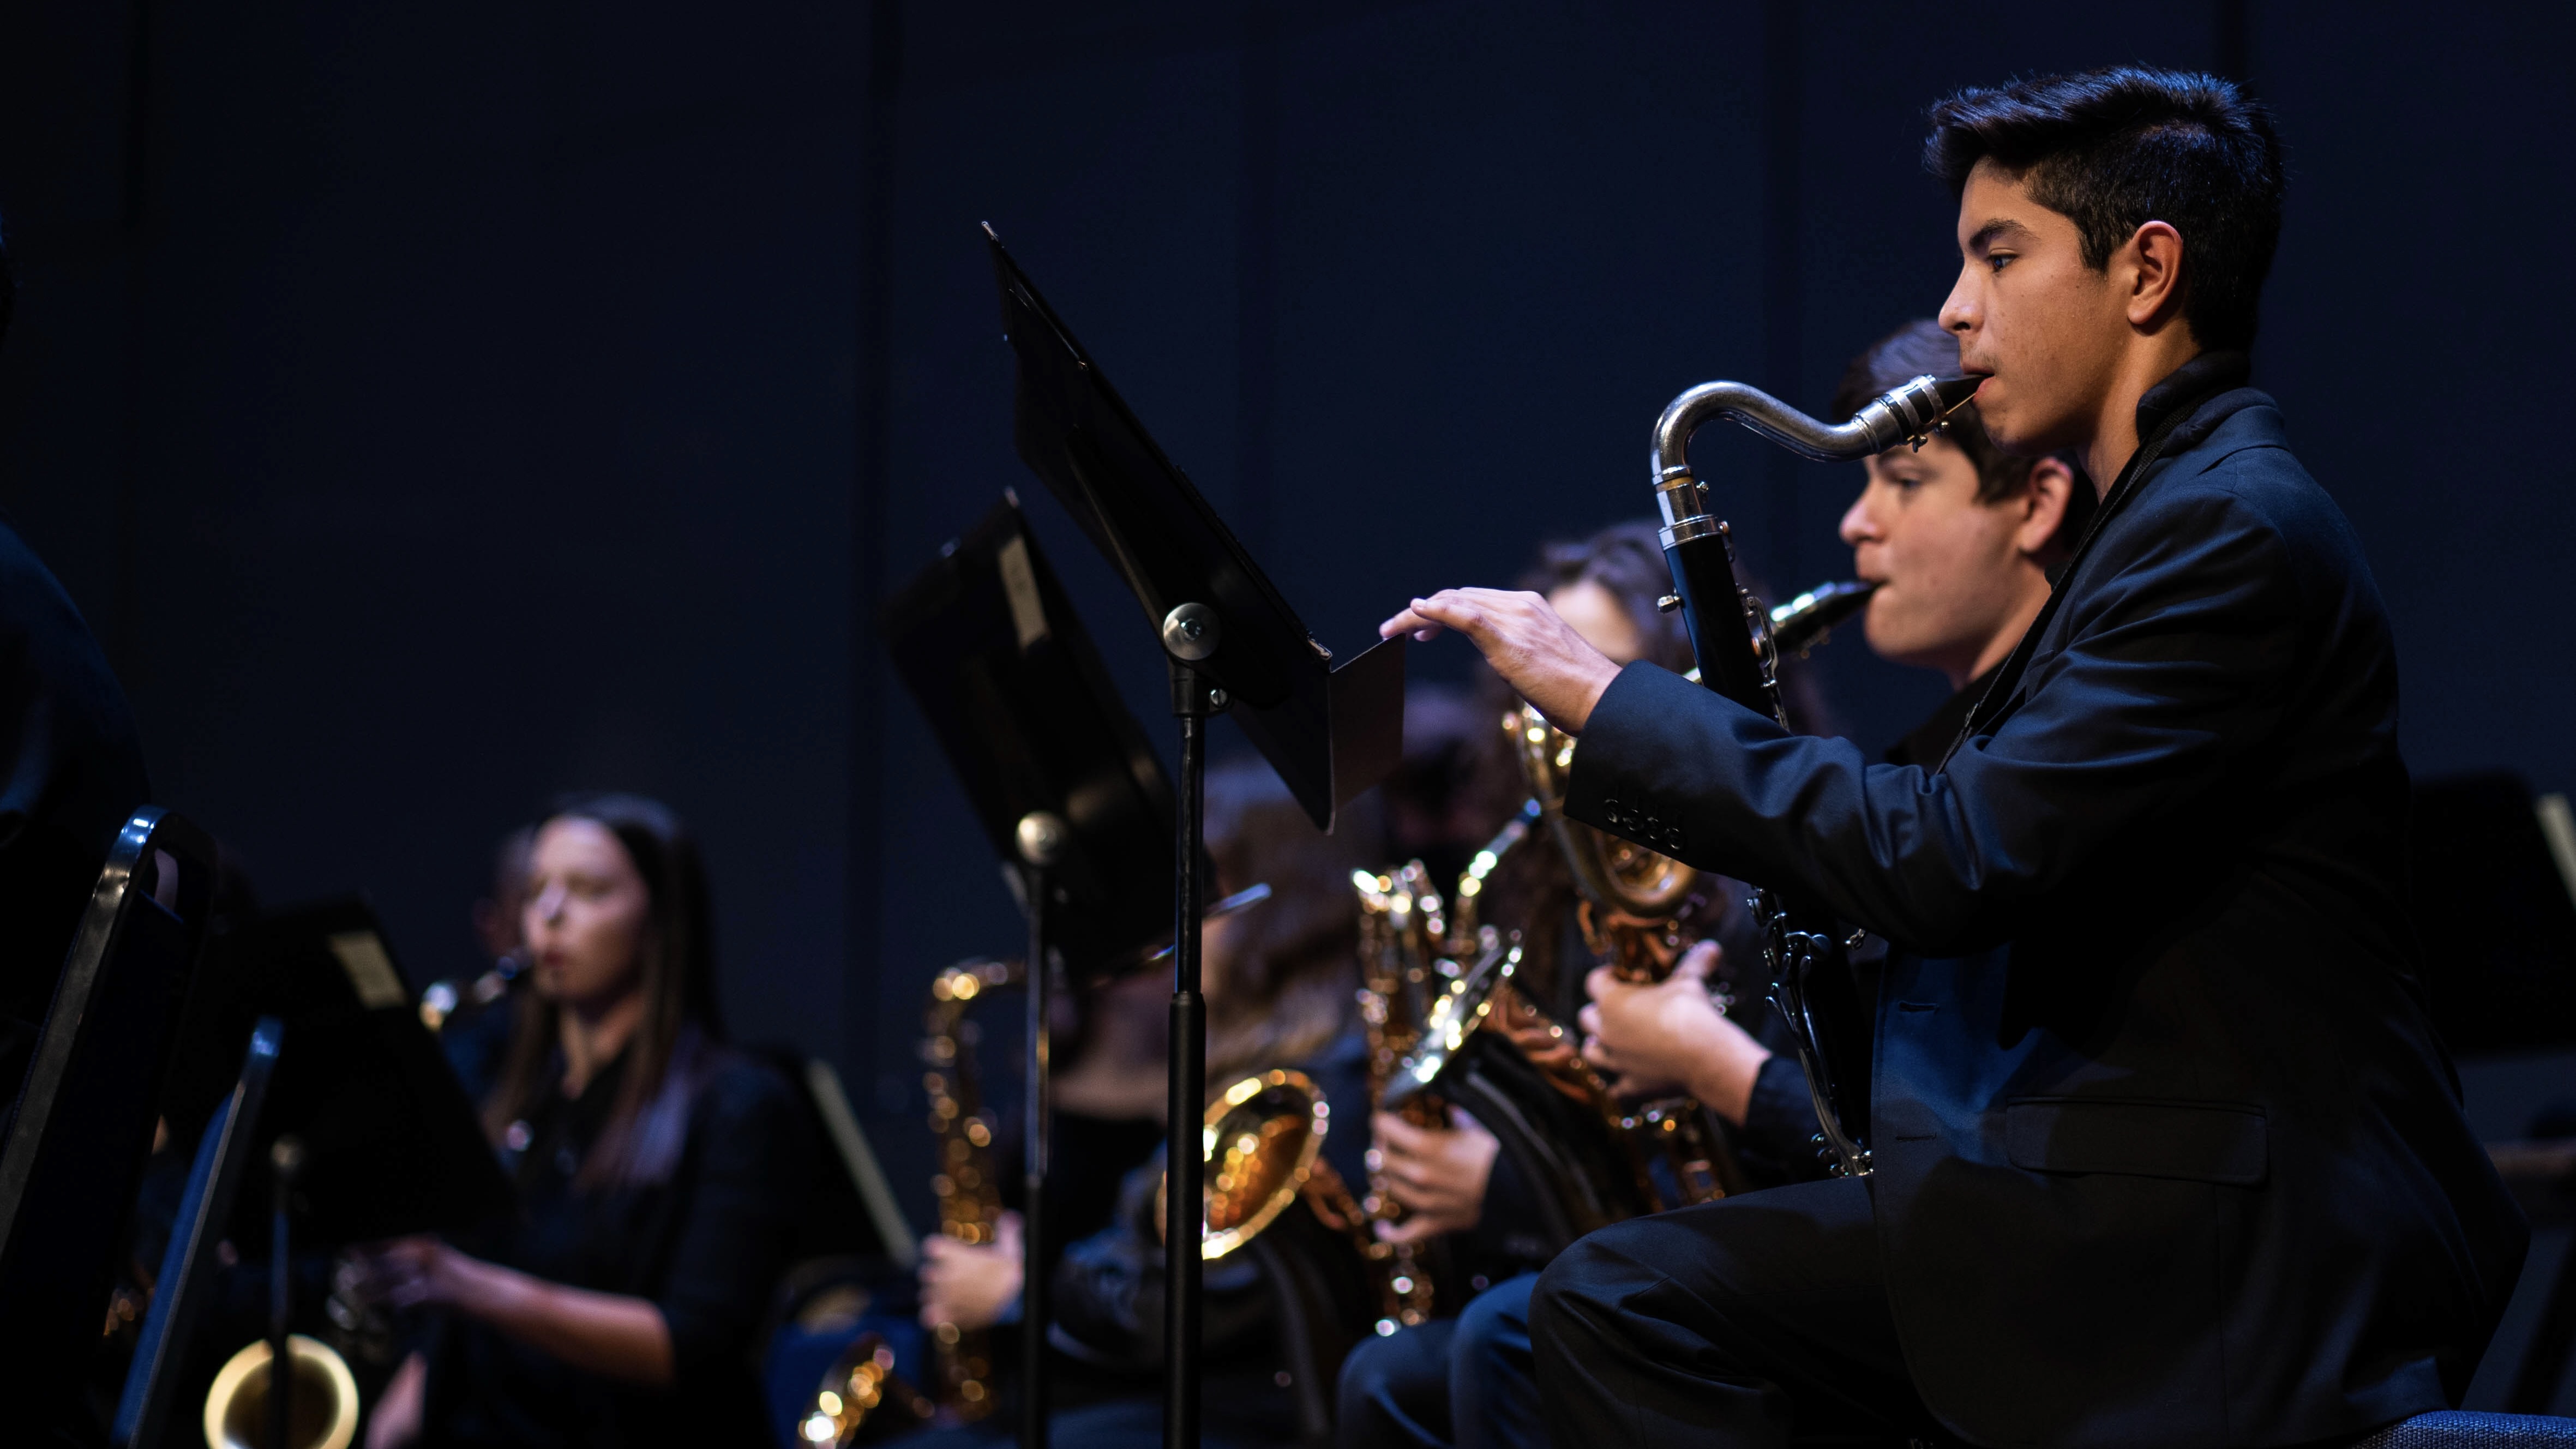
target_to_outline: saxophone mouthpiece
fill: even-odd
[[[1825,642],[1833,628],[1863,609],[1879,584],[1867,581],[1827,582],[1769,611],[1772,639],[1779,654],[1803,657],[1813,648]]]

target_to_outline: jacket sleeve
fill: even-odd
[[[1164,1254],[1156,1216],[1164,1159],[1159,1150],[1149,1162],[1131,1171],[1122,1182],[1119,1206],[1112,1226],[1069,1245],[1053,1276],[1054,1310],[1050,1339],[1061,1349],[1095,1365],[1142,1375],[1161,1367],[1165,1287]],[[1237,1253],[1203,1266],[1202,1350],[1211,1360],[1271,1331],[1274,1321],[1269,1290],[1250,1253]]]
[[[1569,816],[1640,840],[1696,866],[1799,894],[1890,939],[1936,955],[1983,948],[2007,936],[2018,911],[2077,872],[2108,843],[2211,790],[2250,750],[2275,737],[2306,633],[2295,561],[2281,535],[2248,504],[2205,484],[2170,497],[2122,530],[2127,553],[2097,555],[2083,594],[2068,597],[2064,648],[2037,660],[2023,683],[2023,700],[1992,733],[1970,738],[1942,773],[1871,763],[1850,741],[1790,735],[1770,720],[1649,664],[1630,665],[1598,702],[1578,749],[1566,806]]]
[[[806,1198],[815,1164],[789,1088],[764,1069],[741,1064],[718,1073],[690,1129],[694,1137],[679,1173],[685,1205],[660,1291],[651,1295],[671,1334],[676,1369],[684,1379],[748,1354],[788,1255],[794,1209]]]

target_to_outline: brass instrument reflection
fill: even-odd
[[[1365,1038],[1371,1102],[1380,1102],[1403,1061],[1418,1052],[1432,1004],[1461,973],[1450,947],[1452,923],[1425,866],[1417,859],[1384,876],[1355,871],[1352,880],[1360,902],[1362,985],[1358,996]],[[1372,1234],[1366,1250],[1388,1289],[1378,1332],[1419,1324],[1432,1316],[1436,1289],[1417,1244],[1381,1242]],[[1401,1223],[1406,1211],[1389,1189],[1377,1151],[1371,1149],[1368,1191],[1359,1204],[1371,1223]],[[1447,1104],[1428,1092],[1417,1092],[1392,1109],[1414,1126],[1436,1129],[1448,1126]],[[1472,892],[1461,898],[1462,917],[1471,922],[1475,898]]]
[[[1565,818],[1562,807],[1576,742],[1526,704],[1502,717],[1538,806],[1572,873],[1579,897],[1577,916],[1587,947],[1623,981],[1654,982],[1668,977],[1686,949],[1711,927],[1722,902],[1704,874],[1671,858]],[[1540,1014],[1507,985],[1497,990],[1499,1026],[1566,1091],[1592,1103],[1631,1151],[1645,1198],[1656,1211],[1719,1199],[1742,1182],[1740,1171],[1700,1104],[1683,1096],[1624,1106],[1579,1055],[1559,1025],[1540,1021]],[[1649,1164],[1662,1161],[1670,1182],[1658,1178]],[[1720,991],[1722,1010],[1734,1002]]]
[[[977,959],[944,969],[934,978],[925,1015],[924,1082],[930,1105],[930,1124],[939,1144],[938,1165],[932,1180],[942,1232],[966,1245],[990,1245],[996,1241],[1003,1205],[993,1157],[995,1122],[982,1106],[973,1054],[974,1036],[968,1008],[985,993],[1021,984],[1021,963]],[[957,1420],[970,1422],[988,1415],[995,1406],[990,1331],[944,1323],[932,1325],[932,1346],[937,1368],[931,1393]]]

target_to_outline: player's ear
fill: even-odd
[[[2142,224],[2111,261],[2127,290],[2126,315],[2131,326],[2152,331],[2180,314],[2184,288],[2184,241],[2172,224],[2153,220]]]
[[[2038,556],[2048,549],[2065,520],[2075,478],[2070,466],[2054,456],[2034,462],[2021,500],[2022,516],[2015,532],[2015,549],[2027,556]]]

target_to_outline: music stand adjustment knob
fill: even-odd
[[[1210,657],[1218,647],[1221,631],[1217,612],[1203,603],[1183,603],[1171,610],[1163,620],[1160,632],[1161,641],[1169,654],[1182,662],[1195,663]]]
[[[1026,814],[1017,822],[1015,833],[1018,852],[1027,864],[1041,868],[1052,867],[1061,856],[1068,832],[1065,823],[1050,812],[1039,811]]]

